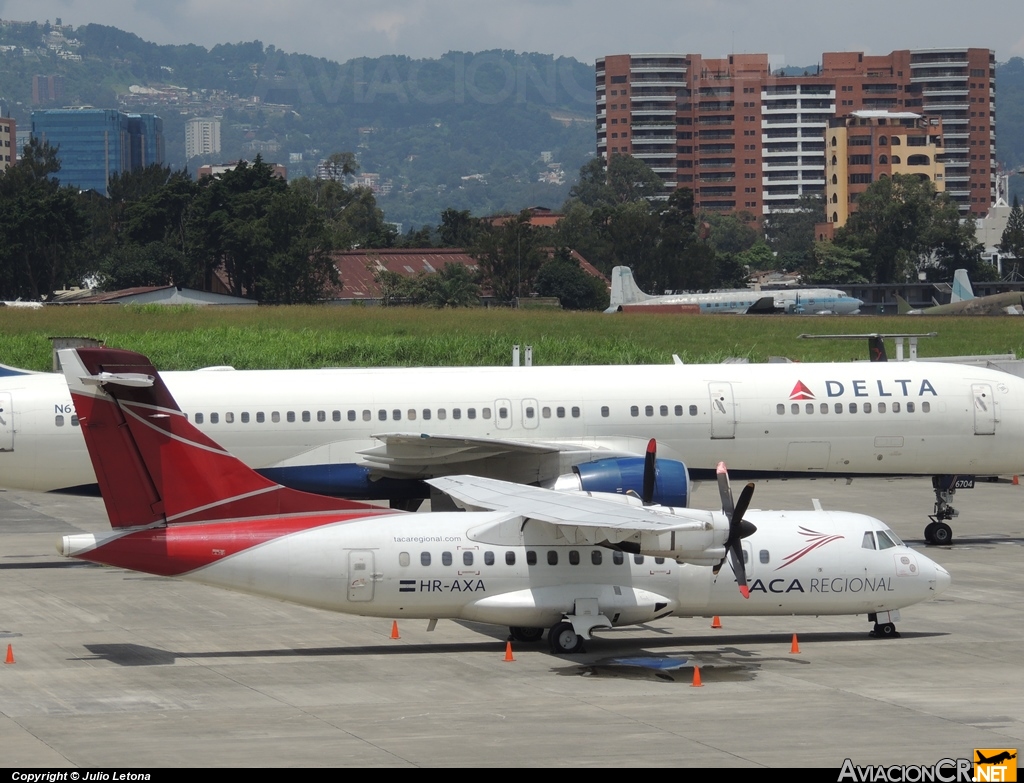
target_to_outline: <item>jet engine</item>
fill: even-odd
[[[552,487],[557,490],[595,492],[618,494],[632,493],[640,497],[644,496],[644,457],[604,458],[574,466],[572,473],[559,476]],[[676,507],[687,507],[690,488],[690,478],[686,465],[677,460],[657,459],[655,463],[654,489],[650,502],[661,505]]]

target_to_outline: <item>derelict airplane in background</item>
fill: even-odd
[[[610,306],[606,312],[618,312],[624,307],[640,307],[658,305],[698,305],[701,313],[718,314],[767,314],[776,313],[799,314],[856,314],[863,303],[838,289],[785,289],[766,291],[747,289],[728,290],[708,293],[649,295],[640,290],[634,280],[631,269],[625,266],[617,266],[612,269]]]
[[[950,303],[915,309],[904,299],[897,295],[898,311],[900,315],[1019,315],[1024,314],[1024,291],[1006,292],[980,297],[975,296],[966,269],[956,269],[954,276]]]
[[[933,544],[951,541],[952,493],[979,475],[1013,475],[1024,471],[1024,379],[984,368],[927,362],[610,366],[418,368],[168,372],[162,377],[193,423],[249,465],[272,480],[297,489],[353,498],[385,498],[412,507],[430,492],[424,480],[447,475],[470,474],[516,482],[606,492],[640,491],[646,445],[651,436],[659,441],[659,504],[687,506],[691,476],[711,478],[720,460],[738,477],[910,475],[932,476],[937,502],[925,535]],[[66,383],[60,374],[16,372],[0,379],[0,486],[41,491],[79,491],[96,483]]]
[[[57,549],[66,556],[357,615],[394,618],[459,619],[509,626],[516,640],[538,640],[546,627],[552,652],[576,653],[593,631],[653,621],[666,616],[868,614],[877,636],[893,636],[899,609],[940,594],[950,583],[949,573],[926,557],[906,547],[881,521],[860,514],[818,511],[747,511],[754,487],[748,484],[735,505],[723,467],[718,472],[724,511],[714,512],[650,505],[655,479],[653,451],[644,468],[644,498],[557,491],[468,476],[433,479],[432,483],[471,511],[412,514],[286,489],[254,472],[189,423],[147,358],[127,351],[90,348],[59,352],[114,533],[108,535],[80,534],[63,537]]]

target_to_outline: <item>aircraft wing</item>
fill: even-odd
[[[629,451],[575,443],[537,442],[505,439],[476,437],[439,436],[417,433],[380,433],[373,436],[380,444],[359,452],[367,465],[382,475],[400,477],[434,475],[438,471],[460,464],[476,464],[489,459],[521,460],[534,464],[550,459],[557,462],[561,456],[576,455],[586,459],[596,454],[602,457],[633,456],[644,453],[642,449]]]
[[[460,505],[468,508],[511,512],[527,520],[534,520],[554,526],[560,534],[572,544],[589,545],[620,545],[623,550],[670,556],[680,561],[711,565],[723,558],[729,524],[723,514],[708,511],[643,505],[636,499],[625,496],[611,496],[577,492],[563,492],[473,476],[461,475],[429,479],[428,483],[448,495]]]

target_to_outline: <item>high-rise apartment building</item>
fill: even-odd
[[[165,157],[162,119],[152,114],[127,114],[114,110],[105,110],[86,107],[32,112],[32,136],[58,149],[61,170],[57,175],[62,184],[69,184],[84,190],[92,189],[107,196],[107,184],[113,176],[154,164],[163,164]]]
[[[219,154],[221,150],[221,123],[219,119],[205,118],[192,118],[186,124],[186,159],[191,159],[198,156]]]
[[[16,124],[14,120],[8,117],[0,116],[0,172],[4,171],[15,163],[17,159],[17,155]]]
[[[627,153],[648,163],[665,181],[667,191],[680,186],[693,188],[698,208],[723,211],[745,210],[760,215],[796,207],[802,197],[826,195],[826,133],[832,121],[860,111],[908,112],[941,120],[944,135],[941,155],[947,191],[964,212],[984,214],[995,198],[995,53],[986,49],[945,49],[941,50],[902,50],[878,57],[856,52],[823,54],[821,67],[792,76],[770,71],[767,54],[755,54],[713,59],[693,54],[614,55],[598,59],[596,67],[597,152],[603,157]]]

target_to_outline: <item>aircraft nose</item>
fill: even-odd
[[[935,584],[935,593],[939,594],[945,591],[951,584],[951,577],[948,571],[940,565],[933,563],[934,567],[935,576],[934,580]]]

